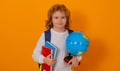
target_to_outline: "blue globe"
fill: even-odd
[[[69,34],[66,40],[66,46],[68,53],[69,53],[75,56],[78,56],[83,54],[88,50],[89,42],[88,38],[81,32],[71,32],[73,33]]]

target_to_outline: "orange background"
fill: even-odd
[[[37,63],[34,62],[32,58],[32,53],[38,39],[41,34],[45,29],[45,21],[47,18],[47,12],[49,8],[53,5],[57,3],[61,4],[62,3],[66,5],[69,9],[71,12],[71,19],[72,23],[71,24],[71,28],[76,31],[81,31],[83,32],[89,37],[90,41],[90,45],[89,49],[87,53],[83,55],[83,58],[80,66],[76,68],[75,67],[75,71],[120,71],[120,21],[120,9],[119,11],[120,7],[118,4],[120,4],[117,0],[66,0],[8,0],[2,1],[0,1],[0,5],[1,9],[0,14],[0,42],[0,71],[38,71],[38,67]]]

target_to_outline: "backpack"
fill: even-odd
[[[51,42],[51,32],[49,28],[48,30],[47,30],[44,32],[45,36],[45,43],[46,41]],[[41,66],[42,65],[38,63],[38,65],[40,69],[40,71],[43,71]],[[69,34],[73,32],[72,30],[68,29],[68,32]]]

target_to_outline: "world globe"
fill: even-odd
[[[66,48],[69,54],[70,53],[71,55],[78,56],[84,54],[86,52],[87,52],[89,44],[89,41],[87,37],[81,32],[72,32],[71,35],[70,33],[66,39]]]

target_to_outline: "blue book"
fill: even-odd
[[[53,44],[47,41],[45,42],[45,46],[51,49],[52,49],[53,53],[52,54],[52,58],[55,59],[56,59],[57,51],[57,47]]]

